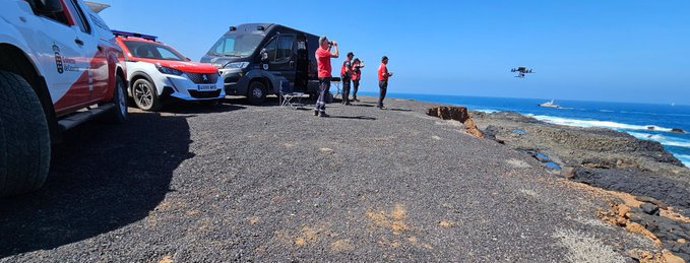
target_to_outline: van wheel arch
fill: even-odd
[[[247,98],[251,104],[258,105],[262,104],[265,100],[266,96],[271,93],[272,87],[269,80],[264,77],[258,77],[250,80],[247,90],[247,95],[246,93]],[[257,88],[257,84],[259,84],[262,90],[262,95],[257,97],[254,93],[254,89]]]

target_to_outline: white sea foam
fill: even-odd
[[[562,125],[580,127],[587,127],[585,128],[594,127],[607,128],[621,130],[636,130],[640,131],[649,130],[649,127],[653,127],[653,131],[667,132],[671,132],[673,129],[651,125],[635,125],[620,123],[609,121],[588,120],[584,120],[564,118],[558,117],[539,115],[530,115],[529,116],[542,121],[555,124]]]
[[[491,114],[492,113],[500,112],[501,111],[490,109],[477,109],[474,111],[485,113]]]
[[[690,155],[684,155],[679,154],[675,155],[685,166],[690,168]]]
[[[627,132],[631,135],[639,139],[644,140],[649,140],[658,142],[666,146],[673,146],[677,147],[690,148],[690,140],[688,140],[677,138],[665,136],[657,134],[653,134],[636,132]]]

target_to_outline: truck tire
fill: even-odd
[[[254,105],[259,105],[265,102],[266,96],[267,88],[265,84],[260,81],[252,81],[249,86],[248,91],[247,97],[250,103]]]
[[[26,80],[15,74],[0,70],[0,196],[7,196],[27,193],[39,189],[45,183],[49,170],[51,154],[51,144],[47,119],[38,97]]]
[[[105,116],[105,121],[112,123],[123,123],[128,119],[127,94],[126,85],[124,81],[121,77],[117,77],[115,95],[112,102],[115,104],[115,108]]]
[[[161,108],[162,104],[159,98],[155,87],[152,83],[145,79],[139,79],[134,82],[132,89],[132,97],[136,106],[141,109],[145,111],[156,111]]]

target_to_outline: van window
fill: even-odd
[[[293,48],[295,40],[295,36],[285,35],[287,36],[280,36],[278,42],[278,47],[275,62],[284,62],[289,60],[292,56],[293,52]]]
[[[219,56],[246,57],[251,55],[256,49],[264,38],[264,35],[252,34],[227,34],[220,38],[208,53],[210,55]]]
[[[75,20],[76,23],[79,27],[82,32],[89,34],[91,33],[91,28],[86,18],[86,17],[81,8],[78,4],[77,0],[68,0],[67,6],[68,6],[70,12]]]
[[[64,11],[64,7],[60,0],[27,0],[27,1],[36,15],[45,17],[65,25],[70,26],[70,23]]]

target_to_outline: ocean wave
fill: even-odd
[[[493,113],[501,112],[499,110],[487,109],[477,109],[475,110],[474,111],[490,114]]]
[[[554,124],[569,126],[582,127],[588,128],[592,127],[607,128],[619,130],[636,130],[640,131],[649,130],[649,127],[653,127],[654,131],[666,132],[670,132],[673,130],[671,128],[667,128],[654,125],[634,125],[609,121],[587,120],[573,119],[549,116],[528,114],[528,116],[532,117],[538,120]]]
[[[631,135],[639,139],[644,140],[650,140],[658,142],[666,146],[672,146],[686,148],[690,148],[690,140],[686,140],[682,139],[669,137],[657,134],[642,133],[636,132],[627,132]]]
[[[690,168],[690,155],[684,155],[678,154],[674,156],[679,159],[685,166]]]

